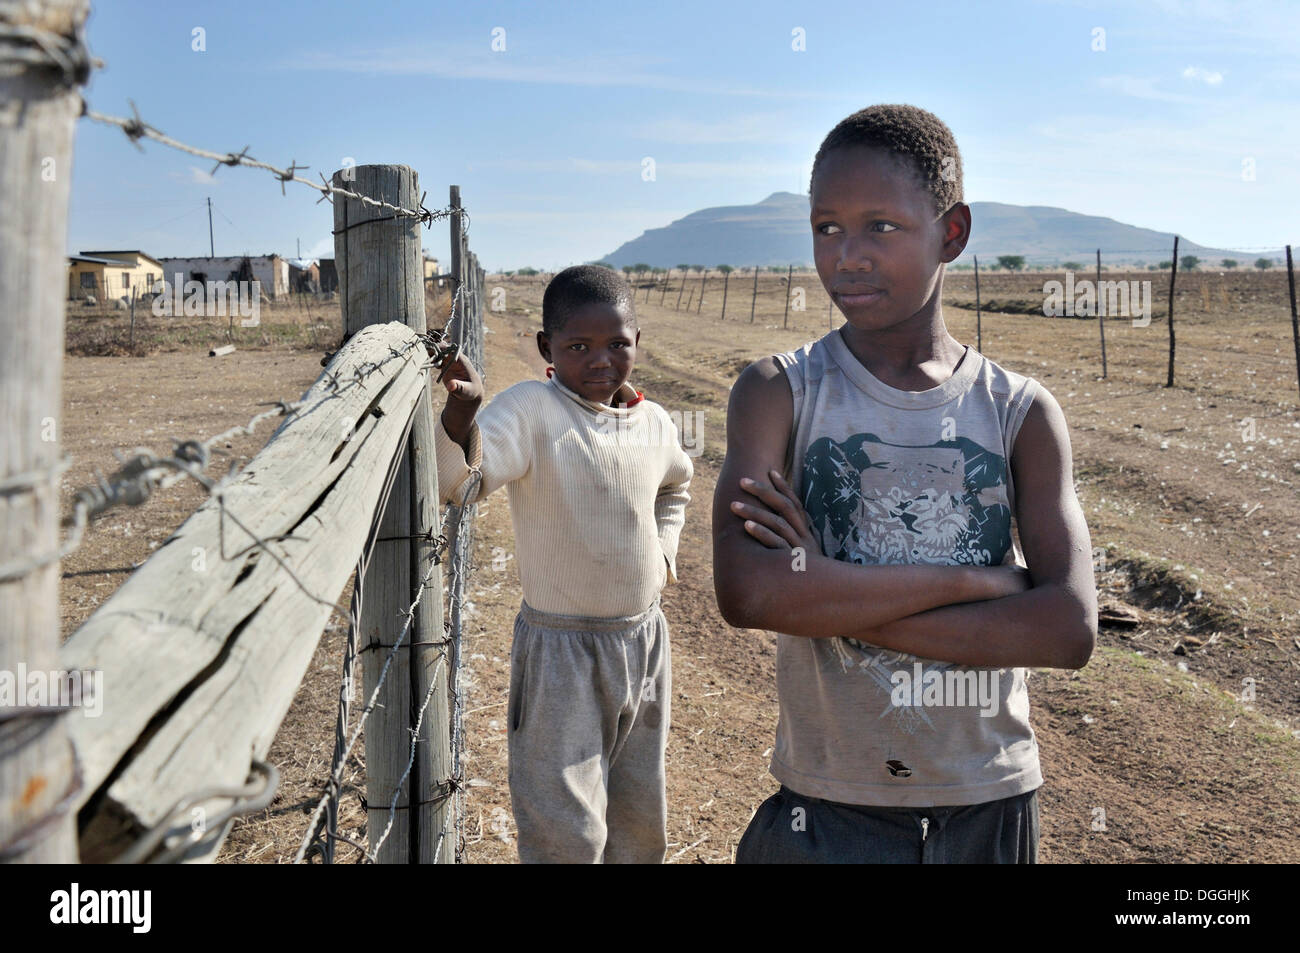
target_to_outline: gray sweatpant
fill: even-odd
[[[516,618],[512,649],[508,725],[509,783],[522,863],[662,863],[666,847],[665,752],[670,715],[671,670],[668,626],[657,599],[645,612],[623,618],[590,618],[543,613],[524,603]]]

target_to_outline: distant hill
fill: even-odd
[[[680,263],[733,266],[811,264],[811,237],[808,196],[778,191],[754,205],[705,208],[661,228],[651,229],[600,259],[618,267],[640,263],[669,268]],[[1023,255],[1029,264],[1057,264],[1071,259],[1085,265],[1095,260],[1095,250],[1101,247],[1104,263],[1155,263],[1170,258],[1174,235],[1122,223],[1106,217],[1085,215],[1054,207],[1012,205],[993,202],[972,202],[973,238],[956,264],[970,264],[975,254],[993,264],[998,255]],[[1281,260],[1282,251],[1247,254],[1198,245],[1181,239],[1178,255],[1194,255],[1217,265],[1220,259],[1233,258],[1245,265],[1262,256]]]

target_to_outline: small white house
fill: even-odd
[[[229,256],[186,258],[160,258],[163,269],[163,281],[170,289],[175,283],[177,274],[181,275],[182,290],[184,282],[193,280],[204,281],[223,281],[238,280],[243,265],[246,260],[253,279],[261,283],[261,293],[272,299],[290,292],[289,262],[277,255],[262,256]]]

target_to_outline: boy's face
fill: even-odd
[[[593,303],[582,306],[573,312],[564,326],[549,336],[544,332],[538,332],[538,347],[543,357],[554,366],[556,379],[567,388],[589,400],[607,404],[628,379],[634,367],[639,334],[627,309],[602,303]]]
[[[811,204],[814,256],[819,277],[850,325],[869,332],[894,328],[914,318],[928,326],[937,309],[941,264],[958,257],[969,235],[969,208],[960,202],[942,217],[935,211],[931,194],[921,185],[914,171],[886,151],[860,146],[835,148],[824,156],[812,185]]]

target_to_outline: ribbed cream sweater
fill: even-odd
[[[479,468],[483,477],[472,504],[506,485],[515,537],[515,554],[525,602],[543,612],[608,618],[635,614],[647,609],[666,583],[677,581],[675,563],[693,465],[679,443],[676,425],[660,405],[645,399],[625,408],[591,402],[551,378],[547,381],[528,380],[510,386],[481,409],[470,432],[468,456],[448,435],[439,415],[435,437],[440,494],[444,501],[461,502],[471,465]]]

